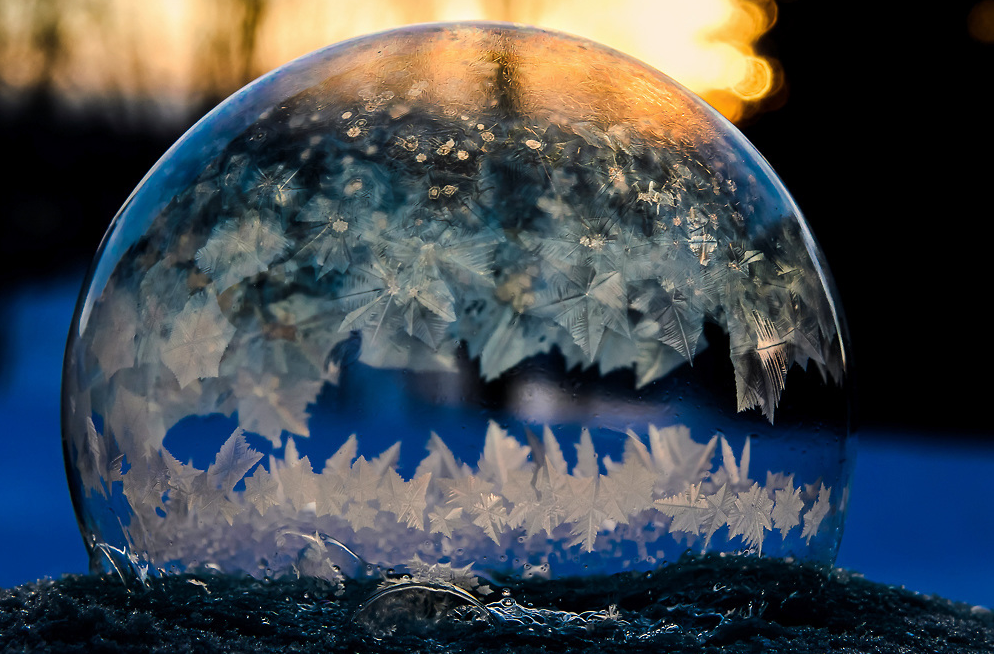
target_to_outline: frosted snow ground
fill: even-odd
[[[987,654],[994,650],[994,615],[989,611],[868,581],[841,570],[825,575],[826,569],[769,558],[708,556],[683,558],[654,575],[602,579],[594,583],[532,583],[484,606],[466,604],[446,592],[419,585],[393,585],[359,608],[357,601],[371,591],[375,581],[338,601],[325,600],[336,588],[315,578],[264,582],[221,575],[201,577],[175,576],[156,581],[146,593],[84,575],[0,589],[0,651],[113,652],[346,652],[470,654],[515,652],[519,654],[628,654],[666,652],[670,654],[782,652],[820,652],[826,650],[880,654],[916,652]],[[534,605],[559,607],[554,609],[528,608]]]
[[[850,511],[838,565],[863,573],[869,579],[976,604],[994,607],[994,563],[987,554],[994,549],[994,512],[984,504],[994,472],[994,447],[967,446],[960,443],[863,431],[861,437]],[[10,587],[41,577],[86,571],[86,558],[72,512],[64,477],[59,429],[59,391],[63,348],[80,282],[79,277],[11,289],[5,297],[2,315],[6,339],[0,360],[0,498],[0,570],[0,587]]]

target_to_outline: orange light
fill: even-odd
[[[497,20],[523,23],[559,30],[598,41],[650,64],[711,102],[729,118],[736,121],[757,108],[778,86],[774,63],[756,53],[755,44],[777,19],[774,0],[443,0],[369,0],[346,2],[319,0],[284,0],[263,4],[258,16],[246,14],[246,3],[228,2],[201,3],[194,0],[107,0],[99,11],[83,9],[79,3],[56,3],[59,16],[55,24],[63,47],[54,69],[32,35],[40,21],[52,19],[42,11],[53,3],[30,1],[0,5],[0,23],[10,37],[0,47],[0,80],[12,88],[30,87],[46,74],[60,94],[72,103],[100,97],[152,103],[179,111],[216,93],[232,91],[252,77],[317,48],[352,37],[412,23],[455,20]]]
[[[968,29],[970,36],[974,39],[983,43],[994,43],[994,0],[982,0],[973,6],[968,16]]]

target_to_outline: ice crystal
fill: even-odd
[[[428,503],[425,496],[431,477],[431,473],[426,473],[409,481],[404,481],[402,477],[393,471],[389,470],[384,483],[384,491],[381,496],[380,505],[382,509],[393,512],[399,520],[404,521],[409,527],[420,530],[424,530],[424,513]]]
[[[282,444],[280,437],[284,430],[296,434],[305,436],[309,435],[306,408],[316,397],[322,385],[322,381],[305,379],[293,382],[268,373],[257,376],[242,368],[235,383],[235,391],[238,399],[237,408],[241,426],[247,430],[269,438],[276,448]]]
[[[569,481],[572,500],[568,503],[566,521],[572,524],[570,545],[580,545],[582,550],[588,552],[594,552],[597,535],[608,516],[598,497],[599,477],[572,477]]]
[[[104,373],[109,376],[118,370],[131,367],[137,355],[135,341],[138,320],[137,309],[133,300],[128,294],[122,293],[113,296],[110,307],[110,322],[95,336],[93,346],[95,354]]]
[[[566,329],[588,359],[593,360],[598,351],[606,330],[611,329],[627,335],[629,330],[627,315],[627,301],[621,273],[607,272],[583,277],[571,277],[568,281],[537,296],[537,305],[530,310],[536,315],[551,318]]]
[[[775,490],[775,502],[772,515],[773,526],[780,531],[782,535],[786,536],[787,532],[799,524],[799,515],[804,505],[800,497],[800,489],[794,489],[792,477],[785,488]]]
[[[218,376],[219,363],[236,329],[224,316],[214,295],[210,293],[201,293],[192,297],[173,322],[170,338],[162,348],[162,361],[173,371],[182,388],[197,379]]]
[[[774,503],[768,496],[768,491],[760,487],[758,483],[754,483],[750,489],[739,493],[735,501],[735,511],[729,521],[729,537],[741,536],[747,546],[754,546],[761,551],[765,531],[772,530],[772,514]]]
[[[297,222],[306,223],[307,234],[301,240],[301,245],[295,256],[303,264],[313,261],[319,278],[330,272],[346,272],[353,259],[353,253],[359,242],[357,226],[337,212],[338,206],[325,195],[317,195],[294,217]]]
[[[289,242],[285,237],[282,229],[270,212],[250,210],[237,221],[219,223],[204,246],[197,253],[198,266],[213,277],[218,293],[246,278],[267,270],[270,264],[287,249]]]
[[[705,504],[704,515],[701,522],[701,530],[705,535],[705,548],[709,543],[716,531],[729,522],[729,515],[734,513],[736,498],[734,494],[729,492],[728,484],[724,483],[715,493],[704,496]]]
[[[491,421],[487,431],[482,455],[478,464],[481,475],[496,482],[507,483],[510,473],[521,469],[528,459],[530,448],[522,445],[514,438],[509,436],[507,432],[499,427],[495,422]]]
[[[630,459],[620,466],[611,471],[609,475],[602,477],[600,483],[600,501],[609,507],[609,515],[618,522],[627,523],[630,516],[634,516],[652,506],[653,489],[657,476],[639,459]]]
[[[696,536],[700,534],[705,511],[707,510],[708,502],[700,493],[701,483],[691,485],[679,495],[655,500],[661,512],[673,518],[670,527],[671,531],[684,532],[690,535]]]
[[[279,488],[279,480],[271,475],[263,466],[255,468],[254,474],[244,479],[245,490],[242,498],[254,507],[260,515],[264,515],[269,507],[278,506],[281,502],[278,494]]]
[[[817,499],[813,505],[804,516],[804,525],[801,536],[810,543],[811,538],[817,533],[822,522],[827,515],[831,507],[829,503],[831,492],[831,488],[827,488],[822,484],[818,493]]]
[[[243,430],[239,427],[222,446],[215,459],[207,471],[207,478],[210,485],[223,489],[226,493],[232,491],[234,487],[257,462],[264,456],[249,447],[243,434]]]

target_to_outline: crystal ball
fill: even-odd
[[[113,219],[84,285],[67,346],[63,387],[63,438],[72,497],[93,569],[133,578],[212,570],[261,578],[306,574],[341,585],[379,575],[452,586],[481,599],[510,583],[650,572],[692,550],[832,561],[840,543],[853,458],[847,336],[831,276],[809,227],[773,170],[743,135],[694,94],[637,60],[583,39],[531,28],[498,24],[441,24],[405,28],[341,43],[290,62],[234,94],[189,130],[150,171]]]

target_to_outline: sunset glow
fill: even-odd
[[[107,0],[99,9],[64,0],[31,0],[0,5],[0,22],[6,38],[0,40],[0,81],[8,97],[45,79],[69,105],[103,99],[155,105],[162,115],[181,114],[199,101],[231,92],[253,77],[318,48],[356,36],[413,23],[458,20],[492,20],[524,23],[571,33],[603,43],[654,66],[703,97],[733,121],[762,109],[762,100],[777,89],[776,63],[756,53],[756,42],[777,20],[774,0],[617,0],[607,3],[602,0],[468,0],[427,0],[418,4],[396,0],[367,0],[361,3],[314,0],[285,0],[275,3],[230,0],[203,4],[190,0],[153,0],[137,3],[126,0]],[[59,49],[52,52],[52,34]]]

